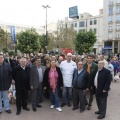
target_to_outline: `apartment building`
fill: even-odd
[[[120,0],[104,0],[103,3],[103,18],[104,24],[103,22],[104,30],[104,44],[103,49],[104,47],[104,52],[108,54],[115,54],[120,53]]]

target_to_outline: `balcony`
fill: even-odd
[[[116,40],[120,40],[120,37],[115,37]]]
[[[116,23],[120,23],[120,20],[116,20]]]
[[[108,16],[113,16],[113,13],[108,13]]]
[[[113,7],[114,6],[113,2],[111,2],[107,5],[110,7]]]
[[[113,29],[108,29],[108,32],[113,32]]]
[[[113,24],[113,21],[108,21],[108,24]]]
[[[116,32],[119,32],[120,30],[120,29],[116,29]]]

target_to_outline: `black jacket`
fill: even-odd
[[[2,73],[3,77],[4,78],[0,79],[0,91],[5,91],[9,89],[11,85],[12,79],[12,71],[10,65],[8,63],[4,62],[2,65],[2,72],[0,68],[0,71]]]
[[[112,78],[111,74],[109,70],[105,68],[103,68],[100,72],[99,70],[98,76],[97,83],[96,96],[103,97],[107,97],[108,95],[109,88],[112,80]],[[104,90],[108,91],[105,93],[103,93],[103,89]]]
[[[47,89],[50,89],[49,76],[50,67],[49,69],[48,67],[45,71],[43,78],[43,87],[47,87]],[[60,91],[60,87],[64,86],[63,85],[63,79],[62,74],[59,67],[56,67],[56,69],[58,73],[58,87]]]
[[[78,75],[78,70],[77,68],[74,72],[73,76],[73,80],[72,84],[74,88],[76,88],[84,90],[90,86],[88,86],[89,84],[89,75],[87,71],[83,69],[81,73],[79,74]]]
[[[25,90],[29,90],[30,88],[30,67],[28,66],[25,67],[25,70],[27,74],[27,78],[23,84],[21,83],[22,79],[21,73],[22,69],[20,65],[17,66],[13,69],[12,74],[13,79],[15,82],[16,91],[17,90],[22,90],[20,89],[24,86],[21,86],[21,84],[24,85],[22,84],[26,85],[23,87],[27,89]]]

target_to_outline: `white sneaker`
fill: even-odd
[[[55,106],[56,105],[51,105],[50,107],[52,110]]]
[[[59,110],[57,111],[62,112],[62,110],[60,107],[56,108],[56,110]]]

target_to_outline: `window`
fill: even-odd
[[[109,5],[113,5],[113,0],[109,0]]]
[[[75,23],[75,27],[77,27],[77,23]]]
[[[120,25],[116,25],[116,30],[120,30]]]
[[[71,27],[73,27],[73,23],[72,22]]]
[[[94,32],[97,33],[97,29],[95,28],[94,27]]]
[[[117,7],[116,9],[116,13],[120,13],[120,7]]]
[[[116,33],[116,38],[120,38],[120,34],[118,33]]]
[[[109,15],[112,15],[113,13],[113,8],[109,8]]]
[[[117,15],[116,18],[116,22],[120,21],[120,15]]]
[[[112,28],[112,24],[111,26],[110,24],[108,30],[110,30],[111,32]]]
[[[79,27],[85,27],[85,25],[84,21],[80,22],[79,23]]]
[[[90,20],[90,25],[92,25],[92,20]]]
[[[109,16],[108,18],[108,22],[112,22],[113,20],[112,16]]]
[[[94,25],[97,24],[97,20],[94,20]]]

